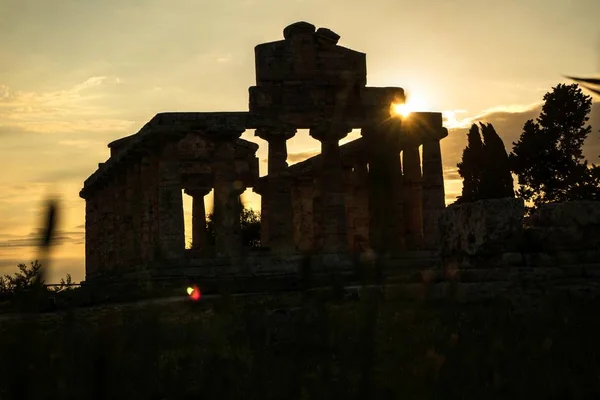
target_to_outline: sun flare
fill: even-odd
[[[405,118],[409,116],[411,112],[411,110],[406,103],[396,103],[392,105],[392,111],[395,115],[404,117]]]

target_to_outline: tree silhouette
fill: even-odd
[[[242,238],[242,242],[244,246],[255,248],[260,247],[261,225],[261,216],[259,212],[244,207],[240,214],[240,233]],[[214,218],[213,213],[207,214],[207,233],[210,243],[214,245],[215,243],[215,239]]]
[[[43,267],[41,263],[37,260],[31,262],[31,267],[24,264],[20,264],[17,266],[19,270],[13,276],[7,275],[0,277],[0,292],[7,293],[19,293],[37,287],[41,287],[42,283],[40,279],[38,279]]]
[[[592,101],[590,96],[586,96],[577,84],[560,84],[544,96],[544,103],[541,114],[536,121],[530,120],[526,122],[518,142],[513,143],[513,151],[509,157],[511,169],[518,177],[519,187],[518,194],[527,201],[532,201],[534,208],[545,203],[587,199],[600,200],[599,175],[598,167],[591,165],[584,159],[582,147],[591,129],[587,123]]]
[[[502,140],[495,130],[491,123],[486,124],[488,125],[481,124],[481,133],[483,137],[484,147],[484,164],[480,195],[480,199],[489,199],[515,197],[514,188],[507,151]]]
[[[457,203],[471,202],[484,199],[514,197],[513,183],[508,161],[508,156],[503,142],[491,124],[486,125],[481,123],[479,128],[476,124],[472,125],[467,135],[468,144],[463,153],[462,161],[457,165],[459,174],[463,179],[463,188],[461,196],[457,199]]]
[[[477,125],[473,124],[467,134],[467,139],[468,143],[463,152],[462,161],[457,164],[459,174],[463,179],[463,187],[461,196],[458,196],[457,203],[471,202],[479,199],[479,194],[483,173],[484,164],[483,153],[483,143]]]
[[[594,93],[595,94],[600,96],[600,79],[596,78],[583,78],[571,77],[567,76],[567,78],[575,81],[578,82],[582,83],[581,86]],[[595,86],[597,87],[592,87],[589,85]]]

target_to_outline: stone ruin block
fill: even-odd
[[[528,218],[524,234],[523,250],[546,251],[551,252],[578,251],[600,248],[600,201],[575,201],[574,202],[554,203],[543,205]]]
[[[256,78],[258,86],[286,83],[307,83],[315,85],[342,86],[350,85],[366,86],[366,54],[336,45],[340,36],[328,29],[322,27],[315,31],[315,26],[306,22],[298,22],[284,28],[284,40],[261,44],[255,47],[256,73]]]
[[[447,207],[440,218],[439,223],[441,238],[441,250],[442,256],[474,256],[501,255],[502,253],[516,251],[523,227],[523,220],[525,208],[523,199],[517,198],[482,200],[477,202],[454,205]]]
[[[588,226],[600,226],[600,201],[571,201],[573,202],[555,203],[542,205],[527,221],[529,226],[534,227],[566,227],[575,226],[579,227]]]

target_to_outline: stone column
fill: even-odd
[[[114,269],[114,265],[116,261],[115,252],[115,237],[114,200],[113,187],[106,182],[101,190],[100,199],[102,203],[102,218],[103,222],[102,224],[103,230],[102,234],[104,246],[103,245],[102,258],[103,262],[100,271],[103,274],[109,274]]]
[[[354,245],[355,231],[356,231],[355,224],[357,205],[355,195],[357,183],[356,181],[354,172],[352,167],[345,167],[344,170],[345,192],[346,220],[346,237],[348,248],[353,249]]]
[[[321,142],[321,169],[318,176],[319,185],[321,190],[321,202],[323,249],[323,253],[335,253],[347,251],[346,229],[344,173],[342,164],[339,140],[347,136],[351,129],[342,125],[319,126],[310,130],[310,135]]]
[[[422,207],[423,229],[423,246],[427,249],[434,249],[438,248],[440,241],[438,226],[438,220],[445,207],[445,198],[443,172],[440,144],[440,140],[430,140],[423,143],[423,192]]]
[[[322,252],[324,248],[323,208],[323,199],[319,190],[312,199],[312,208],[313,212],[312,219],[312,250],[316,252]]]
[[[136,265],[137,257],[139,253],[136,247],[137,236],[136,233],[136,226],[134,222],[134,204],[135,196],[134,192],[135,186],[134,165],[127,165],[123,172],[123,196],[122,233],[124,244],[123,248],[124,268],[131,271]]]
[[[368,170],[366,162],[362,162],[355,165],[354,173],[356,184],[354,195],[355,199],[355,246],[357,250],[366,250],[369,245],[369,230],[370,222],[368,180]]]
[[[261,203],[261,247],[264,248],[269,247],[269,225],[267,221],[269,221],[269,209],[268,195],[267,188],[268,182],[263,181],[260,189]]]
[[[289,253],[295,249],[294,238],[292,192],[292,183],[287,168],[287,152],[286,141],[295,135],[296,129],[266,128],[256,129],[255,135],[268,142],[268,177],[267,186],[263,194],[268,212],[263,222],[268,225],[267,231],[269,236],[268,241],[269,248],[276,252]]]
[[[192,198],[192,250],[196,253],[206,253],[208,246],[208,240],[206,226],[205,196],[210,192],[211,188],[193,188],[186,191]]]
[[[236,181],[235,158],[235,142],[244,131],[216,131],[208,133],[215,143],[213,162],[214,184],[214,204],[215,250],[217,257],[240,257],[241,250],[240,219],[240,196],[243,191],[243,183]]]
[[[369,209],[370,218],[369,235],[370,246],[375,253],[382,255],[395,253],[401,250],[403,244],[398,241],[398,233],[403,228],[399,226],[397,205],[398,188],[401,183],[401,166],[399,154],[399,141],[401,133],[401,126],[396,121],[362,129],[362,135],[366,143],[369,169],[368,174]]]
[[[86,258],[85,265],[86,279],[95,276],[97,274],[100,260],[99,259],[99,249],[102,245],[99,239],[98,231],[101,229],[100,225],[101,221],[99,217],[99,212],[96,192],[92,193],[86,200],[85,233],[85,250]]]
[[[406,250],[405,219],[404,212],[405,214],[404,205],[404,177],[400,153],[399,149],[395,155],[396,162],[394,172],[394,179],[396,183],[395,190],[395,232],[395,241],[398,245],[398,248],[401,252]]]
[[[140,163],[140,191],[139,195],[140,209],[140,259],[142,263],[147,263],[154,260],[155,250],[155,239],[154,228],[156,215],[154,211],[154,199],[157,195],[158,187],[156,183],[157,163],[157,159],[150,154],[142,155]]]
[[[114,252],[115,256],[112,265],[118,272],[122,272],[124,261],[125,238],[124,235],[124,208],[125,202],[123,190],[124,186],[123,181],[124,177],[122,171],[119,171],[113,175],[110,184],[112,188],[113,204],[113,214]]]
[[[135,160],[135,164],[131,168],[129,176],[129,185],[131,192],[131,222],[132,246],[133,252],[132,257],[133,267],[139,267],[142,263],[142,198],[142,194],[143,188],[141,178],[141,160]]]
[[[295,184],[293,188],[294,223],[294,242],[298,251],[303,254],[313,251],[314,243],[313,218],[313,200],[314,194],[313,179],[306,176],[295,177]]]
[[[160,251],[160,258],[165,261],[176,262],[183,258],[185,249],[184,219],[182,193],[182,187],[178,147],[177,142],[168,142],[163,144],[159,162],[158,187],[158,219],[159,223],[158,230],[158,243]]]
[[[403,187],[404,195],[404,217],[406,242],[408,250],[416,250],[422,248],[422,188],[421,161],[419,149],[419,145],[411,145],[404,148],[402,156],[404,176]]]

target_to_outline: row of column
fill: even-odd
[[[215,235],[214,255],[218,257],[236,257],[240,255],[242,247],[240,227],[240,215],[242,210],[240,198],[245,189],[243,183],[237,179],[235,163],[235,141],[240,138],[243,131],[216,131],[206,132],[216,146],[212,159],[213,187],[193,187],[186,190],[193,197],[192,214],[192,249],[197,252],[205,251],[208,246],[204,197],[214,188],[214,200],[213,219]],[[161,164],[161,172],[159,176],[159,195],[161,206],[158,211],[159,228],[157,244],[161,251],[158,259],[176,261],[182,258],[185,249],[182,189],[178,155],[165,148],[160,156]],[[176,150],[176,143],[171,143],[172,148]]]
[[[302,229],[294,226],[294,215],[292,197],[292,182],[287,171],[287,154],[286,141],[295,135],[296,129],[280,129],[256,129],[256,136],[268,141],[268,172],[269,178],[267,186],[262,192],[262,202],[261,206],[262,222],[261,243],[264,247],[268,247],[274,252],[286,253],[295,251],[295,246],[293,238],[295,229]],[[314,215],[320,216],[320,221],[313,226],[320,226],[321,230],[319,235],[322,240],[321,246],[323,251],[333,253],[346,250],[347,237],[346,220],[344,172],[342,167],[339,140],[343,139],[351,130],[344,126],[324,126],[310,130],[310,135],[321,142],[321,157],[322,161],[320,177],[317,183],[323,196],[314,197]]]
[[[374,251],[384,253],[408,249],[436,249],[439,243],[437,221],[445,206],[440,140],[431,140],[422,144],[423,152],[422,164],[418,144],[404,146],[401,163],[397,131],[384,131],[391,127],[366,128],[362,132],[366,145],[368,165],[356,165],[357,174],[362,173],[364,185],[356,190],[368,193],[367,201],[359,204],[349,204],[354,195],[349,194],[346,182],[347,173],[342,166],[339,141],[349,133],[350,129],[338,125],[310,130],[310,135],[321,142],[321,165],[315,188],[310,188],[312,182],[292,188],[292,182],[286,174],[287,165],[285,141],[293,136],[296,131],[257,130],[256,135],[267,141],[269,146],[268,161],[269,184],[262,191],[262,244],[274,251],[305,250],[311,241],[313,247],[326,254],[347,251],[354,239],[348,236],[367,219],[369,244]],[[368,203],[368,216],[359,223],[351,214],[359,214],[357,207],[363,207]],[[310,215],[305,218],[294,218],[294,208],[310,210]],[[311,240],[305,237],[310,229]],[[313,204],[306,203],[308,197]]]
[[[86,273],[91,276],[155,261],[164,262],[164,267],[175,264],[184,257],[185,243],[181,172],[177,142],[165,142],[146,152],[138,162],[130,165],[86,200]],[[239,199],[245,188],[236,178],[235,159],[235,143],[244,131],[228,132],[209,132],[215,144],[213,163],[215,254],[220,257],[238,256],[241,250],[240,221],[241,204]],[[206,217],[203,198],[213,188],[192,188],[187,191],[193,198],[193,249],[207,249]]]
[[[167,142],[160,146],[160,150],[149,153],[86,202],[86,250],[89,270],[97,271],[159,260],[176,262],[183,256],[185,248],[183,206],[179,156],[176,142]],[[367,145],[369,171],[361,171],[367,179],[369,211],[369,242],[375,251],[383,252],[406,248],[434,248],[438,245],[437,220],[444,208],[443,176],[439,140],[423,143],[423,161],[422,170],[418,145],[404,148],[402,165],[394,135],[379,132],[375,129],[362,129]],[[320,232],[315,232],[321,253],[334,253],[348,251],[347,190],[339,143],[351,130],[347,126],[333,125],[310,129],[310,135],[321,142],[321,167],[312,206],[314,215],[313,228],[320,227]],[[291,252],[295,250],[294,235],[294,216],[291,179],[287,174],[287,159],[286,141],[295,135],[295,129],[260,129],[255,133],[269,143],[268,162],[269,184],[262,196],[263,234],[262,243],[276,252]],[[214,193],[215,252],[218,257],[234,257],[241,254],[240,226],[240,196],[245,188],[236,180],[235,159],[235,142],[243,132],[208,132],[216,144],[213,160]],[[204,197],[211,188],[198,188],[189,192],[193,199],[193,249],[206,248],[207,242],[205,227]]]

